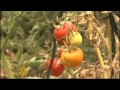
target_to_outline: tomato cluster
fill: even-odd
[[[71,22],[67,21],[66,21],[62,27],[61,25],[61,27],[54,30],[54,36],[55,38],[58,42],[59,43],[63,45],[64,45],[64,40],[66,43],[66,38],[69,34],[69,32],[70,30],[74,32],[75,30],[76,32],[76,28]]]
[[[58,58],[55,58],[53,64],[52,68],[51,75],[56,76],[58,76],[63,73],[64,69],[64,66],[69,67],[78,67],[81,63],[83,60],[83,52],[80,48],[76,47],[82,44],[82,37],[80,33],[78,32],[77,31],[77,30],[74,24],[73,25],[70,21],[66,21],[61,27],[54,30],[54,36],[58,43],[58,44],[62,45],[66,47],[65,49],[60,49],[60,51],[58,53]],[[50,61],[52,60],[48,60],[46,64],[46,68],[48,69],[50,65]],[[67,48],[68,46],[69,48],[69,49]]]

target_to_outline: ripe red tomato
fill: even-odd
[[[58,58],[60,58],[62,53],[62,52],[61,48],[58,53]]]
[[[58,43],[62,44],[63,46],[64,44],[63,39],[66,43],[66,39],[65,38],[67,34],[67,32],[69,36],[69,32],[68,32],[71,26],[71,29],[74,31],[76,31],[76,28],[70,21],[66,21],[63,26],[62,25],[59,29],[55,29],[54,32],[54,36],[57,41],[58,39]]]
[[[51,73],[51,75],[56,76],[58,76],[63,73],[64,69],[64,65],[61,63],[59,63],[59,59],[57,58],[55,58],[53,62]],[[49,59],[46,64],[46,68],[48,71],[50,64],[51,60]]]

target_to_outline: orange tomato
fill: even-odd
[[[76,47],[73,47],[72,50],[68,51],[62,51],[61,57],[61,61],[64,66],[69,67],[76,67],[80,65],[83,60],[83,52],[80,48]]]

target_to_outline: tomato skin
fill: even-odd
[[[59,59],[57,58],[55,58],[53,62],[51,73],[51,75],[56,76],[58,76],[62,74],[64,70],[64,65],[61,63],[60,63],[57,65]],[[48,71],[50,64],[51,60],[49,59],[46,63],[46,68]]]
[[[61,55],[61,59],[60,59],[63,65],[67,67],[76,67],[80,65],[83,60],[83,52],[80,48],[76,47],[74,47],[74,49],[70,51],[63,51]]]
[[[60,27],[59,29],[56,29],[54,30],[54,36],[56,40],[58,40],[58,43],[62,44],[62,45],[64,45],[64,42],[63,41],[65,41],[66,42],[65,36],[66,36],[68,31],[69,31],[70,28],[70,25],[73,31],[76,31],[76,27],[73,24],[71,24],[71,22],[67,21],[64,23],[63,27]],[[69,32],[68,35],[69,35]],[[59,39],[59,40],[58,39]]]
[[[56,40],[58,40],[58,43],[62,44],[63,45],[64,43],[63,41],[65,41],[66,43],[65,36],[66,36],[68,30],[67,29],[63,28],[62,27],[58,29],[55,29],[55,31],[54,31],[54,36]],[[63,37],[63,38],[62,38]],[[61,39],[60,38],[61,38]],[[59,40],[58,39],[59,39]]]
[[[69,35],[69,37],[70,45],[77,46],[81,45],[82,43],[82,37],[80,33],[78,32],[73,32],[73,33]]]
[[[62,52],[61,48],[58,53],[58,58],[60,58],[62,53]]]

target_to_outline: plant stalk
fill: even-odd
[[[104,62],[100,51],[99,47],[95,47],[96,52],[101,66],[103,69],[104,66]]]

